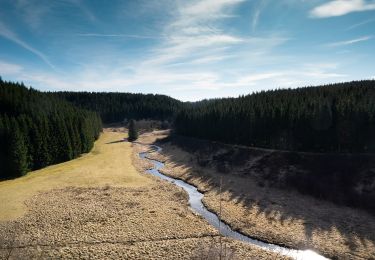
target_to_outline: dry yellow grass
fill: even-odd
[[[0,259],[172,259],[197,259],[203,249],[218,245],[217,231],[203,219],[189,210],[187,194],[180,188],[150,175],[141,173],[151,165],[138,157],[138,153],[148,148],[141,145],[132,145],[126,142],[115,142],[122,140],[125,135],[122,129],[107,129],[95,145],[92,152],[78,159],[31,173],[27,176],[16,180],[3,182],[0,186],[0,197],[8,200],[0,206],[2,220],[6,211],[9,221],[0,221]],[[287,259],[253,246],[228,239],[224,243],[231,252],[235,252],[236,259]]]
[[[24,202],[38,192],[43,191],[71,186],[78,187],[96,187],[101,186],[130,187],[138,187],[149,184],[152,181],[144,175],[139,174],[131,162],[131,155],[132,153],[131,144],[126,142],[116,142],[122,140],[127,135],[123,132],[115,132],[107,128],[97,142],[91,152],[71,161],[52,166],[39,170],[31,172],[25,176],[17,179],[0,182],[0,196],[1,200],[0,207],[0,220],[11,220],[21,216],[25,213],[26,209]]]
[[[184,151],[180,148],[169,143],[162,143],[162,154],[154,153],[148,157],[165,162],[165,167],[160,170],[164,174],[172,177],[181,179],[195,186],[204,193],[203,203],[212,211],[218,213],[220,210],[219,197],[223,198],[221,206],[222,219],[231,225],[234,229],[259,239],[278,244],[283,244],[292,248],[306,248],[315,250],[329,257],[340,259],[374,259],[375,253],[375,218],[363,211],[346,207],[341,207],[325,201],[302,195],[298,193],[269,187],[261,187],[251,178],[234,172],[223,174],[212,167],[203,168],[198,165],[193,154]],[[146,143],[153,143],[157,139],[167,137],[167,132],[155,132],[146,136],[140,136],[140,141]],[[221,195],[219,196],[219,185],[220,175],[224,181]]]

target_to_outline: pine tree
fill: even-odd
[[[135,141],[138,137],[138,133],[135,125],[135,121],[132,119],[131,121],[130,119],[129,125],[128,136],[128,140],[132,142],[133,141]]]

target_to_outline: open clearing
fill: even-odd
[[[136,155],[145,147],[141,145],[133,145],[122,141],[125,136],[123,129],[106,129],[91,152],[75,160],[36,171],[16,180],[0,182],[0,189],[1,206],[0,235],[0,259],[63,258],[92,258],[97,259],[110,258],[141,259],[180,259],[205,258],[209,247],[217,247],[218,233],[204,220],[190,211],[187,204],[187,196],[185,192],[171,184],[141,173],[149,166]],[[225,247],[231,252],[235,252],[235,259],[281,259],[274,254],[243,243],[225,239]]]

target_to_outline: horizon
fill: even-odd
[[[109,4],[101,1],[67,0],[56,2],[49,1],[23,0],[14,1],[0,0],[0,74],[4,80],[22,82],[26,85],[42,91],[72,91],[138,93],[166,95],[182,101],[196,101],[205,99],[246,95],[264,90],[303,87],[361,80],[375,79],[374,61],[375,13],[375,0],[324,1],[284,0],[273,3],[269,0],[223,0],[181,1],[163,0],[151,3],[145,0],[136,1],[113,1]]]
[[[36,88],[31,85],[28,85],[23,82],[9,80],[9,81],[3,79],[0,74],[0,80],[7,82],[19,84],[23,84],[26,88],[35,90],[47,93],[57,93],[61,92],[80,93],[112,94],[130,94],[139,95],[137,94],[146,95],[157,95],[169,97],[181,102],[191,103],[204,101],[206,100],[223,99],[234,98],[238,98],[243,96],[247,96],[264,92],[284,90],[294,90],[306,88],[312,88],[327,87],[339,84],[342,84],[369,81],[375,81],[375,79],[369,79],[355,80],[338,82],[321,84],[322,85],[309,85],[292,87],[276,88],[272,88],[254,91],[250,93],[246,93],[235,96],[210,97],[199,99],[193,101],[187,100],[182,100],[174,97],[167,94],[139,92],[130,92],[108,91],[101,91],[79,90],[76,91],[72,90],[69,91],[65,90],[41,90]]]

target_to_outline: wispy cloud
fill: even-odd
[[[2,61],[0,61],[0,71],[1,75],[10,75],[19,74],[23,69],[23,67],[19,65],[6,62]]]
[[[258,26],[260,15],[262,11],[265,6],[267,1],[265,0],[260,0],[258,5],[255,10],[253,15],[252,20],[251,27],[252,25],[252,29],[254,32],[257,26]]]
[[[71,3],[80,9],[81,11],[87,18],[88,19],[93,22],[97,21],[97,17],[95,15],[87,6],[82,0],[65,0]]]
[[[207,20],[220,18],[231,17],[234,15],[226,11],[231,8],[246,0],[203,0],[201,1],[195,1],[191,4],[189,3],[185,5],[180,8],[180,15],[185,18],[190,17],[190,20],[200,20],[204,19]]]
[[[345,15],[354,12],[359,12],[366,11],[375,10],[375,2],[371,0],[370,1],[364,0],[334,0],[316,7],[310,11],[310,16],[314,18],[323,18],[339,16]]]
[[[79,12],[81,17],[92,22],[97,22],[98,20],[94,13],[90,9],[82,0],[67,0],[59,1],[37,0],[14,0],[14,6],[16,9],[17,13],[24,22],[29,27],[33,30],[43,32],[44,27],[51,17],[56,17],[60,11],[69,7],[73,7],[74,12]]]
[[[54,69],[55,69],[55,67],[48,59],[45,54],[34,48],[25,42],[23,41],[13,32],[4,24],[0,21],[0,36],[1,36],[9,40],[25,49],[29,51],[38,57],[49,66]]]
[[[29,26],[33,29],[37,29],[43,24],[43,20],[46,16],[46,15],[50,10],[50,5],[46,3],[42,4],[38,4],[32,1],[28,0],[16,0],[15,3],[17,10],[22,16],[28,26]]]
[[[171,62],[176,62],[185,59],[199,59],[208,55],[204,52],[211,52],[213,48],[220,48],[224,46],[232,46],[246,41],[241,37],[225,33],[216,24],[217,20],[227,19],[233,16],[231,11],[236,6],[245,1],[243,0],[199,0],[191,2],[183,2],[185,4],[177,5],[177,9],[172,19],[165,27],[163,31],[165,37],[158,47],[155,48],[151,57],[143,62],[142,66],[152,66],[165,65]]]
[[[375,19],[369,19],[364,21],[363,21],[359,23],[354,24],[350,26],[346,29],[348,31],[356,28],[370,23],[375,22]]]
[[[222,61],[230,58],[234,58],[236,56],[232,55],[208,55],[210,56],[205,56],[200,58],[194,59],[196,60],[191,61],[191,64],[205,64],[218,61]]]
[[[305,64],[294,70],[281,70],[264,72],[254,73],[246,73],[239,77],[234,80],[227,82],[222,82],[224,81],[217,76],[217,80],[210,82],[206,82],[205,86],[214,89],[234,88],[254,86],[259,86],[258,84],[262,82],[264,83],[269,82],[267,83],[273,82],[271,84],[267,84],[269,88],[274,88],[278,86],[288,86],[288,84],[297,83],[302,84],[304,81],[307,85],[306,77],[311,81],[327,79],[344,78],[348,75],[334,72],[340,66],[335,63],[316,63],[314,64]]]
[[[330,24],[330,29],[338,34],[331,36],[324,21],[319,22],[302,17],[300,11],[330,4],[357,3],[357,8],[331,12],[316,8],[313,17],[325,17],[341,15],[349,11],[362,9],[375,1],[285,0],[275,3],[268,0],[164,0],[117,1],[101,5],[85,0],[64,0],[58,1],[36,0],[15,0],[9,3],[9,10],[0,11],[4,24],[0,23],[0,36],[25,49],[53,68],[49,61],[59,62],[59,72],[33,65],[31,61],[18,64],[12,64],[29,57],[11,44],[4,45],[1,53],[4,61],[0,61],[0,72],[9,79],[26,82],[40,89],[137,92],[166,94],[184,100],[197,100],[210,97],[232,96],[279,87],[293,87],[368,77],[373,74],[371,60],[371,44],[360,44],[375,38],[371,26],[364,26],[372,20],[364,13],[354,17],[342,17],[343,22]],[[312,38],[322,43],[317,49]],[[336,46],[346,46],[351,48],[328,48]],[[369,54],[367,59],[362,59],[364,53]],[[48,51],[43,49],[38,46],[48,46]],[[17,9],[16,1],[23,10]]]
[[[91,33],[78,33],[77,36],[84,37],[94,37],[113,38],[127,38],[146,39],[161,39],[164,37],[160,36],[149,36],[145,35],[129,34],[109,34]]]
[[[358,38],[349,40],[337,42],[326,44],[327,47],[335,47],[351,45],[362,42],[367,41],[373,38],[373,36],[365,36]]]

